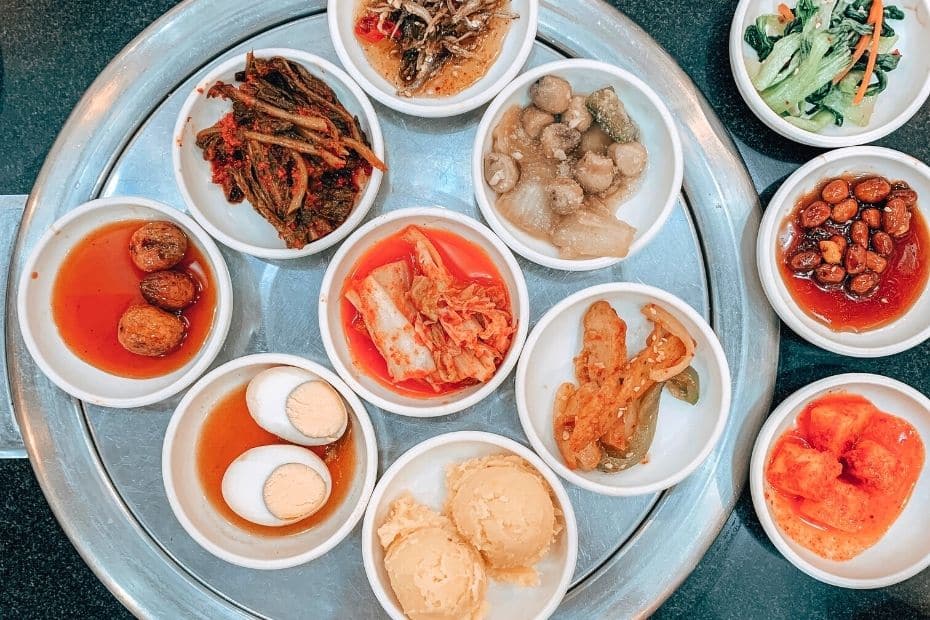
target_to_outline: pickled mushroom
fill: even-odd
[[[560,114],[566,111],[571,103],[572,93],[571,85],[564,79],[553,75],[545,75],[535,82],[530,89],[530,96],[535,106],[552,114]]]
[[[617,218],[617,205],[633,193],[647,164],[646,149],[636,141],[620,145],[599,122],[607,116],[592,113],[590,96],[572,93],[569,82],[554,76],[544,76],[530,88],[531,104],[525,107],[515,106],[505,109],[492,131],[492,150],[484,159],[485,182],[498,194],[495,206],[506,219],[532,236],[552,242],[564,258],[625,257],[636,235],[636,229]],[[635,138],[636,129],[617,99],[612,112],[614,116],[622,112]],[[599,95],[594,102],[617,95],[610,89],[611,95]]]

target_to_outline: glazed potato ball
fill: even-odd
[[[179,311],[193,303],[197,295],[197,285],[192,276],[185,272],[171,270],[154,272],[147,274],[140,283],[140,290],[145,300],[151,304],[168,311]]]
[[[188,245],[188,237],[180,228],[172,223],[164,221],[154,221],[146,224],[134,232],[130,241],[130,254],[133,261],[139,269],[148,272],[170,269],[179,263],[185,256]]]
[[[545,75],[535,82],[530,89],[530,96],[533,103],[537,108],[552,114],[560,114],[566,111],[571,103],[572,93],[571,85],[564,79],[551,75]]]
[[[118,327],[118,340],[125,349],[136,354],[149,357],[158,357],[168,354],[180,346],[186,334],[186,325],[178,316],[147,304],[133,305],[126,310],[120,319]]]

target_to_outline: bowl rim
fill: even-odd
[[[17,312],[20,331],[27,349],[43,374],[62,390],[79,400],[106,407],[122,409],[148,406],[173,396],[192,384],[214,361],[224,344],[230,328],[234,298],[232,283],[226,262],[213,239],[192,219],[181,211],[158,201],[142,197],[117,195],[88,201],[68,211],[55,221],[34,245],[24,265],[17,288]],[[140,207],[151,210],[180,225],[202,248],[212,270],[217,290],[216,306],[212,327],[200,350],[192,359],[193,363],[185,373],[166,386],[135,397],[109,397],[80,388],[64,378],[42,351],[27,319],[29,315],[27,292],[30,288],[37,261],[59,234],[78,219],[95,212],[105,213],[121,207]],[[81,362],[101,372],[106,372],[79,358]],[[105,225],[108,220],[102,220],[94,231]],[[107,373],[114,377],[129,381],[135,380]],[[60,262],[56,269],[55,278],[61,267]],[[51,327],[57,328],[53,319]]]
[[[926,322],[925,327],[916,334],[885,345],[869,346],[843,343],[819,334],[804,323],[806,313],[784,288],[783,278],[776,268],[774,256],[780,224],[795,206],[786,202],[787,196],[798,188],[808,186],[817,169],[825,165],[856,157],[867,157],[873,161],[891,161],[907,165],[930,184],[930,166],[900,151],[876,146],[857,146],[834,150],[819,155],[802,166],[784,180],[766,207],[760,224],[756,246],[756,258],[759,279],[770,304],[782,320],[797,334],[805,340],[825,350],[842,355],[860,358],[882,357],[902,352],[918,345],[930,338],[930,318]],[[833,332],[845,338],[855,338],[861,334],[849,332]],[[913,305],[908,311],[893,321],[889,326],[915,310]],[[869,329],[864,335],[875,332]]]
[[[236,358],[214,369],[203,377],[186,393],[173,412],[166,430],[161,451],[162,463],[162,480],[171,510],[187,534],[204,549],[216,557],[232,564],[252,569],[269,570],[289,568],[310,562],[330,551],[345,539],[353,530],[366,509],[377,478],[378,464],[377,437],[370,418],[361,400],[336,374],[321,364],[296,355],[280,353],[257,353]],[[216,381],[229,374],[246,367],[267,364],[293,366],[314,373],[329,383],[347,402],[358,420],[362,439],[365,446],[366,467],[360,495],[348,518],[331,536],[318,545],[302,553],[265,560],[250,558],[229,551],[215,544],[205,537],[189,518],[177,494],[171,467],[171,454],[181,420],[190,410],[191,402]],[[282,439],[283,443],[291,444]]]
[[[340,31],[337,14],[351,5],[354,9],[355,3],[344,0],[327,0],[327,18],[330,36],[338,58],[349,73],[371,97],[388,107],[404,114],[424,118],[445,118],[460,115],[476,109],[491,100],[496,94],[516,77],[527,61],[535,42],[538,26],[539,0],[527,0],[529,10],[527,31],[515,57],[511,61],[511,66],[496,80],[474,95],[461,102],[434,105],[415,103],[416,98],[406,98],[384,91],[369,80],[360,70],[347,51],[347,44]],[[500,54],[488,69],[501,62],[508,61]],[[479,85],[488,78],[486,73],[469,88]],[[445,97],[438,97],[429,99],[440,100]]]
[[[765,483],[764,478],[765,462],[779,425],[800,407],[820,395],[837,388],[849,388],[864,384],[888,388],[905,398],[913,401],[924,408],[930,417],[930,399],[909,385],[886,376],[868,373],[843,373],[816,381],[801,388],[782,401],[769,416],[756,438],[750,460],[750,489],[755,512],[769,539],[779,552],[798,569],[817,580],[835,586],[853,589],[869,589],[890,586],[910,578],[930,566],[930,552],[909,567],[881,578],[852,578],[842,577],[818,568],[803,558],[789,546],[779,528],[773,519],[764,496]]]
[[[380,578],[371,549],[371,544],[380,544],[374,540],[376,535],[375,520],[377,508],[382,501],[388,486],[402,469],[419,456],[439,446],[462,442],[472,442],[483,443],[506,450],[521,457],[532,465],[544,478],[559,502],[564,518],[564,532],[567,544],[566,563],[563,569],[558,588],[553,594],[546,606],[535,618],[539,619],[548,618],[558,608],[567,592],[577,563],[578,545],[578,526],[572,503],[564,486],[559,478],[534,451],[512,439],[498,434],[482,431],[454,431],[431,437],[415,445],[402,454],[383,474],[373,492],[363,521],[361,546],[364,566],[370,585],[382,607],[393,619],[402,620],[406,617],[395,603]],[[438,474],[444,476],[444,471]]]
[[[533,448],[551,469],[567,481],[581,488],[602,495],[617,497],[635,496],[655,493],[668,489],[688,477],[706,460],[717,444],[729,418],[732,395],[732,380],[728,362],[722,347],[713,329],[701,315],[688,304],[673,294],[658,288],[644,284],[616,282],[591,286],[575,293],[556,304],[540,318],[527,340],[517,368],[515,392],[520,423]],[[546,446],[532,421],[526,396],[529,387],[527,377],[530,357],[544,332],[554,320],[570,307],[586,300],[613,294],[649,296],[674,313],[683,315],[696,325],[710,345],[709,354],[712,362],[720,372],[721,404],[713,430],[701,450],[686,466],[656,482],[648,484],[614,486],[593,481],[568,468],[557,455],[553,454]]]
[[[565,271],[590,271],[612,266],[630,258],[651,242],[659,233],[670,216],[681,194],[684,174],[683,149],[677,126],[668,108],[651,87],[631,72],[605,62],[583,58],[576,58],[549,62],[533,68],[523,73],[506,86],[493,100],[482,116],[473,144],[472,157],[472,179],[475,198],[483,217],[492,229],[513,251],[530,261],[549,268]],[[494,204],[486,197],[483,169],[483,145],[489,133],[493,130],[492,125],[510,96],[545,74],[556,71],[570,72],[584,70],[603,72],[628,83],[645,96],[658,113],[663,129],[671,137],[672,147],[673,180],[671,189],[654,222],[635,239],[626,258],[605,257],[584,259],[567,259],[548,256],[531,248],[510,232],[504,224]]]
[[[786,138],[805,145],[823,148],[838,148],[862,145],[876,141],[899,129],[917,113],[930,96],[930,71],[928,71],[918,95],[896,116],[887,122],[870,129],[866,127],[860,132],[844,136],[831,136],[805,130],[786,121],[767,106],[751,83],[743,49],[742,25],[751,6],[755,6],[759,0],[740,0],[731,23],[728,42],[730,66],[737,88],[745,102],[757,118],[772,130]],[[930,13],[930,0],[918,0],[923,3]]]
[[[337,244],[350,234],[364,219],[372,207],[378,195],[385,174],[374,167],[367,184],[345,222],[327,235],[299,249],[262,247],[247,243],[227,234],[214,225],[199,207],[191,194],[185,177],[181,157],[184,130],[190,121],[191,111],[205,95],[206,90],[216,81],[218,76],[242,65],[246,52],[236,55],[212,67],[193,88],[181,108],[171,135],[172,166],[176,185],[191,216],[215,239],[234,250],[263,259],[278,260],[301,258],[319,253]],[[251,50],[255,56],[281,56],[320,69],[351,93],[356,100],[369,127],[368,133],[372,149],[380,159],[385,160],[385,143],[377,115],[366,94],[342,69],[324,58],[298,49],[282,47],[271,47]]]
[[[462,213],[436,206],[421,206],[392,210],[373,219],[357,229],[340,247],[329,263],[322,279],[318,307],[319,329],[326,353],[332,365],[341,378],[366,401],[382,409],[403,416],[419,418],[431,418],[453,414],[479,403],[495,391],[506,379],[517,364],[529,330],[529,295],[523,271],[505,244],[489,229],[477,220]],[[464,225],[477,233],[503,257],[503,264],[493,261],[503,275],[509,271],[515,283],[515,301],[519,305],[518,324],[509,351],[492,378],[471,394],[451,401],[446,403],[427,407],[415,407],[401,404],[377,395],[362,384],[342,361],[337,353],[335,342],[336,333],[342,334],[341,325],[330,325],[327,309],[330,304],[330,294],[339,283],[334,282],[335,272],[345,262],[347,254],[368,234],[387,224],[406,218],[445,220]]]

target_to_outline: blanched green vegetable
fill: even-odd
[[[771,109],[798,127],[816,132],[831,124],[841,126],[848,122],[861,127],[868,124],[875,106],[875,98],[888,87],[888,73],[896,69],[901,57],[896,48],[898,36],[888,21],[904,19],[905,13],[897,6],[884,6],[882,12],[873,11],[873,0],[799,0],[792,12],[794,19],[771,15],[760,16],[745,30],[744,39],[755,51],[760,61],[759,69],[750,76],[754,86]],[[882,18],[873,72],[865,70],[873,47],[864,48],[875,29],[869,13],[873,19]],[[861,102],[853,103],[863,78],[870,81],[860,94]],[[858,52],[854,61],[853,51]]]
[[[697,403],[700,397],[700,379],[698,373],[693,367],[689,367],[668,381],[666,385],[667,390],[673,397],[693,405]]]

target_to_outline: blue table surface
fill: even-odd
[[[151,22],[177,3],[173,0],[0,0],[0,194],[27,194],[56,135],[79,97],[115,54]],[[796,570],[771,545],[756,518],[747,489],[703,562],[657,613],[658,617],[751,618],[843,617],[847,618],[930,617],[930,570],[891,588],[868,591],[844,590],[819,583]],[[27,461],[0,461],[0,618],[128,617],[128,613],[86,567],[53,517]],[[735,0],[695,3],[684,0],[615,0],[610,2],[635,20],[677,59],[708,99],[737,142],[765,205],[786,175],[820,151],[789,142],[767,129],[749,112],[735,88],[727,59],[727,38]],[[930,343],[909,352],[876,361],[842,358],[811,346],[783,327],[775,402],[813,380],[842,372],[873,372],[894,377],[930,394]],[[930,160],[930,107],[924,106],[914,120],[878,144],[905,151],[925,161]]]

